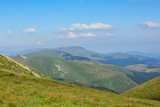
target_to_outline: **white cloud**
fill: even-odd
[[[37,31],[33,28],[29,28],[27,29],[26,29],[22,32],[29,33],[33,33]]]
[[[110,36],[116,36],[116,34],[107,33],[106,36],[112,37]]]
[[[60,31],[73,31],[86,30],[109,30],[113,28],[113,26],[109,24],[97,23],[93,23],[89,25],[77,23],[73,24],[69,27],[71,28],[65,29],[67,28],[64,28]]]
[[[148,21],[146,22],[141,22],[140,24],[145,26],[149,28],[160,28],[160,24],[153,22]]]
[[[78,37],[75,33],[71,32],[69,32],[67,38],[77,38]]]
[[[59,38],[69,38],[73,39],[73,38],[86,37],[93,37],[97,36],[91,33],[84,33],[76,34],[73,32],[68,32],[67,36],[64,36],[60,35]]]
[[[9,30],[8,31],[7,33],[9,34],[12,34],[13,32]]]
[[[80,36],[87,37],[92,37],[97,36],[91,33],[81,33]]]

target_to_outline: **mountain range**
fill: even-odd
[[[11,56],[11,58],[12,58],[24,64],[25,64],[41,73],[53,79],[70,83],[82,86],[94,88],[104,90],[108,90],[112,92],[119,93],[121,93],[147,81],[156,77],[160,76],[160,72],[140,72],[134,69],[128,68],[130,67],[122,68],[125,65],[130,66],[134,66],[130,64],[135,64],[139,63],[144,64],[148,64],[147,66],[155,65],[158,63],[159,59],[150,58],[138,56],[130,55],[122,53],[108,54],[101,54],[90,51],[81,47],[67,47],[65,48],[58,48],[55,50],[41,50],[24,54]],[[120,65],[118,66],[120,67],[116,66],[115,65]],[[107,62],[108,64],[105,63]]]

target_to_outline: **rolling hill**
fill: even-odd
[[[160,87],[160,77],[158,77],[156,78],[151,80],[147,82],[132,89],[127,91],[122,94],[123,95],[130,97],[134,97],[146,99],[159,100],[160,102],[160,89],[159,91]]]
[[[50,56],[34,56],[30,57],[27,57],[20,61],[25,64],[43,74],[53,79],[64,81],[82,86],[95,88],[104,90],[108,90],[116,93],[120,93],[125,91],[138,85],[136,82],[135,82],[130,78],[128,76],[134,77],[133,73],[130,71],[126,69],[119,67],[114,66],[112,65],[96,64],[88,62],[83,62],[69,61],[61,58]]]
[[[123,106],[124,107],[133,107],[137,106],[137,107],[141,106],[146,107],[156,106],[160,106],[160,102],[156,101],[133,98],[130,98],[112,93],[110,92],[93,89],[86,88],[55,81],[45,77],[41,74],[40,74],[33,70],[33,71],[28,67],[24,65],[22,66],[18,64],[21,64],[7,57],[0,55],[0,106],[5,107],[23,107],[27,106],[32,107],[50,107],[50,106],[54,107],[59,106],[70,106],[83,107],[81,106],[88,107],[93,107],[95,106],[100,107],[104,106],[117,107]],[[28,71],[26,67],[30,69]],[[37,75],[33,74],[36,73]]]
[[[91,58],[98,57],[100,58],[102,54],[94,52],[93,52],[82,47],[76,46],[71,46],[69,47],[65,47],[55,48],[55,50],[56,50],[69,53],[75,55],[80,56],[87,57]]]

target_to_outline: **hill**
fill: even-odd
[[[94,57],[101,57],[99,56],[104,55],[99,53],[93,52],[82,47],[76,46],[71,46],[69,47],[65,47],[55,48],[55,50],[66,52],[74,55],[80,56],[93,58]]]
[[[122,94],[123,95],[131,97],[134,97],[146,99],[159,100],[160,102],[160,93],[159,95],[160,91],[159,88],[160,90],[160,77],[158,77],[156,78],[151,80],[143,84],[132,89],[127,91]]]
[[[132,76],[132,72],[126,69],[119,67],[117,67],[112,65],[96,64],[88,62],[81,62],[71,61],[65,60],[61,58],[50,56],[33,56],[27,58],[22,61],[21,62],[25,64],[43,74],[53,79],[64,81],[82,86],[96,88],[104,90],[109,90],[114,92],[119,93],[123,92],[131,88],[137,86],[135,85],[139,85],[127,76],[128,75]]]
[[[0,69],[0,106],[5,107],[23,107],[27,106],[32,107],[48,107],[53,106],[51,107],[62,106],[73,106],[80,107],[84,106],[84,107],[88,106],[92,107],[97,106],[97,107],[108,106],[113,107],[117,106],[130,107],[140,106],[147,107],[156,106],[160,106],[160,102],[150,100],[146,100],[134,98],[129,98],[112,93],[105,91],[101,91],[99,90],[86,88],[55,81],[44,77],[45,78],[40,78],[31,73],[27,73],[26,71],[27,71],[24,67],[17,65],[17,62],[9,59],[6,57],[1,55],[0,58],[1,58],[0,63],[1,64]],[[41,75],[42,77],[42,74],[38,74]]]

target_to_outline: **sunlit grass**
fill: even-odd
[[[133,97],[141,98],[146,99],[159,100],[160,102],[160,89],[159,91],[160,87],[160,77],[158,77],[156,78],[151,80],[141,85],[134,88],[123,93],[122,95]]]

